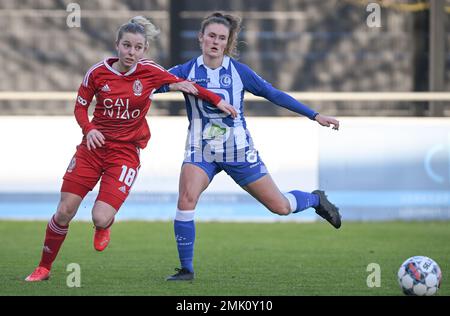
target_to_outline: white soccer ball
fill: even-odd
[[[405,295],[420,296],[430,296],[436,294],[441,285],[442,275],[441,271],[437,263],[433,260],[424,256],[414,256],[403,262],[398,271],[398,281],[402,290]]]

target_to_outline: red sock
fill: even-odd
[[[44,267],[50,270],[52,265],[54,261],[65,238],[68,231],[68,226],[62,226],[56,223],[53,216],[49,222],[47,226],[45,239],[44,243],[44,247],[42,253],[41,261],[38,266]]]

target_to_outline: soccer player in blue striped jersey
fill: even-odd
[[[322,115],[302,104],[287,94],[275,88],[246,65],[233,59],[240,27],[240,19],[231,15],[226,15],[216,12],[204,19],[199,34],[199,39],[202,55],[169,70],[172,74],[196,83],[221,96],[226,101],[235,107],[238,115],[234,118],[220,111],[210,104],[193,96],[184,93],[189,123],[190,121],[186,146],[186,153],[180,176],[178,204],[174,224],[175,235],[181,266],[174,275],[170,276],[166,280],[192,280],[194,276],[193,261],[195,234],[194,214],[196,205],[201,194],[208,186],[215,175],[223,170],[239,185],[275,214],[284,215],[300,212],[311,207],[336,228],[341,227],[341,217],[337,207],[329,201],[323,191],[317,190],[311,193],[295,190],[282,194],[272,179],[253,144],[244,116],[244,95],[246,91],[265,98],[275,104],[307,117],[323,126],[339,129],[339,121],[334,118]],[[183,91],[188,82],[165,85],[158,92]]]

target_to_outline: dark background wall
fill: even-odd
[[[16,1],[0,0],[0,59],[3,67],[0,83],[0,91],[73,91],[77,89],[85,72],[95,63],[107,56],[114,55],[114,39],[117,28],[131,17],[138,14],[147,16],[162,30],[161,35],[152,45],[149,57],[167,68],[199,55],[197,34],[202,18],[214,10],[233,12],[243,18],[243,29],[240,36],[240,61],[246,63],[267,80],[280,89],[287,91],[425,91],[428,87],[428,9],[416,10],[412,7],[396,7],[382,8],[381,28],[369,28],[366,23],[367,13],[365,1],[269,0],[226,0],[206,1],[202,0],[92,1],[78,1],[81,7],[81,28],[68,28],[66,6],[72,1],[54,0],[24,0]],[[384,103],[370,102],[312,102],[311,106],[330,114],[349,115],[420,115],[425,113],[427,104]],[[1,101],[0,113],[71,113],[73,104],[69,102],[43,102]],[[287,111],[267,104],[251,102],[246,106],[250,115],[289,115]],[[183,104],[160,102],[155,112],[161,114],[183,114]],[[450,40],[450,24],[446,13],[446,57],[445,88],[450,89],[450,55],[448,51]],[[417,1],[396,1],[400,3],[413,5]]]

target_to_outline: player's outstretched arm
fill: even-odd
[[[237,116],[237,112],[235,108],[230,104],[224,100],[223,99],[215,106],[223,112],[227,113],[227,114],[232,116],[232,118],[236,118]]]
[[[193,83],[187,80],[184,81],[175,83],[173,83],[169,84],[169,91],[178,91],[189,94],[196,95],[194,96],[198,95],[198,90]]]
[[[199,93],[199,89],[205,89],[198,86],[194,83],[187,80],[183,81],[169,84],[169,90],[172,91],[179,91],[197,96]],[[235,118],[237,117],[237,112],[235,108],[230,104],[222,99],[216,106],[218,108],[222,111]]]

